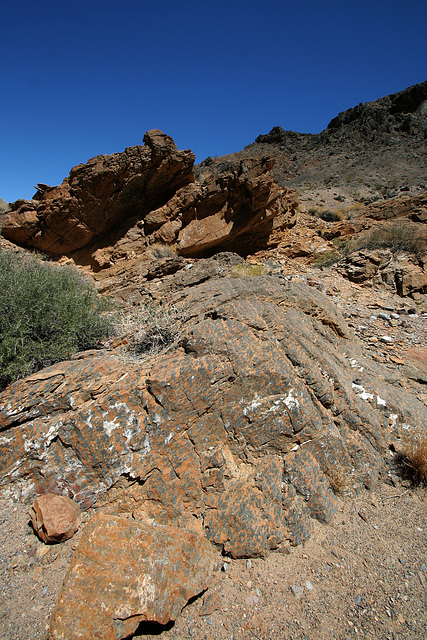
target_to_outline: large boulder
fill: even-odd
[[[77,640],[83,638],[101,638],[105,640],[117,640],[128,637],[135,632],[140,622],[146,621],[164,624],[176,619],[188,600],[202,592],[209,586],[217,560],[213,549],[204,538],[175,528],[149,525],[130,519],[108,515],[96,514],[87,527],[74,556],[52,617],[48,636],[49,640]]]
[[[314,519],[328,523],[338,507],[336,476],[345,476],[348,492],[377,483],[389,445],[396,446],[402,431],[422,429],[427,421],[427,408],[403,388],[390,372],[366,356],[340,313],[322,293],[300,282],[272,276],[232,277],[221,271],[218,258],[195,263],[150,284],[152,293],[172,301],[183,325],[180,339],[157,356],[141,354],[138,358],[105,352],[58,364],[11,385],[0,396],[0,487],[16,499],[45,491],[69,495],[84,508],[96,503],[144,522],[176,527],[203,535],[225,553],[235,557],[262,556],[270,549],[282,549],[305,540],[312,531]]]

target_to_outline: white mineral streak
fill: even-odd
[[[0,409],[3,413],[5,417],[8,417],[16,415],[23,411],[24,411],[24,407],[19,405],[13,409],[13,405],[10,403],[7,404],[0,407]]]
[[[352,386],[355,390],[358,396],[362,399],[366,401],[369,401],[374,399],[374,395],[372,393],[366,392],[365,388],[361,385],[356,384],[352,382]]]
[[[253,411],[260,406],[261,406],[261,399],[257,392],[254,398],[250,404],[246,405],[243,409],[243,413],[245,416],[249,413],[247,412]],[[242,404],[246,401],[243,399],[241,399],[240,404]]]
[[[284,402],[288,409],[292,411],[292,410],[299,409],[300,405],[296,395],[292,395],[294,394],[294,390],[292,387],[288,393],[288,394],[284,400]]]

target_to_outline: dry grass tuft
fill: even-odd
[[[245,262],[244,263],[238,264],[233,267],[230,273],[231,277],[255,277],[269,274],[269,270],[267,266],[262,264],[253,264]]]
[[[177,249],[176,245],[166,244],[159,242],[155,242],[148,247],[148,251],[151,256],[156,259],[168,258],[172,258],[177,256]]]
[[[418,486],[422,485],[427,486],[427,431],[417,437],[415,437],[406,444],[402,452],[397,455],[397,462],[400,468],[402,477],[410,482],[414,486]]]
[[[331,486],[334,492],[338,495],[343,495],[349,483],[349,474],[347,469],[343,464],[338,464],[327,471]]]
[[[177,343],[181,335],[186,318],[182,311],[170,304],[164,305],[152,304],[134,310],[124,315],[116,329],[116,333],[127,346],[127,351],[133,356],[153,356],[158,354]]]

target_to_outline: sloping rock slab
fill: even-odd
[[[32,498],[36,492],[53,492],[71,496],[84,509],[97,502],[142,521],[183,528],[204,535],[225,553],[235,557],[259,556],[304,541],[312,532],[314,519],[328,523],[337,509],[338,499],[333,490],[336,471],[344,472],[350,491],[377,483],[390,443],[398,448],[400,434],[422,429],[427,422],[427,408],[393,379],[392,373],[364,355],[362,345],[353,336],[340,312],[321,292],[300,282],[269,276],[237,278],[197,273],[197,266],[187,271],[181,270],[149,284],[153,294],[172,301],[180,316],[186,319],[178,345],[163,354],[138,358],[106,353],[56,365],[8,387],[0,396],[0,488],[16,499]]]
[[[212,577],[216,558],[213,548],[205,539],[181,530],[167,527],[149,526],[143,523],[120,517],[97,514],[92,519],[83,535],[67,575],[50,624],[48,640],[77,640],[83,638],[101,638],[105,640],[117,640],[133,634],[141,621],[150,621],[164,624],[176,618],[188,600],[206,589]]]
[[[124,152],[110,155],[101,155],[73,168],[61,185],[53,187],[46,186],[39,190],[32,201],[16,201],[14,210],[4,216],[2,232],[5,237],[14,242],[56,254],[62,254],[72,252],[85,246],[98,236],[109,232],[135,216],[142,219],[149,211],[165,204],[179,188],[194,181],[193,171],[194,155],[190,150],[179,151],[171,138],[158,130],[151,130],[144,135],[144,144],[127,148]]]

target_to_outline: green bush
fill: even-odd
[[[96,347],[100,340],[110,332],[110,320],[106,312],[106,302],[99,297],[92,283],[75,269],[41,262],[34,257],[23,253],[16,253],[0,249],[0,389],[15,380],[35,372],[44,367],[67,358],[75,352]]]

